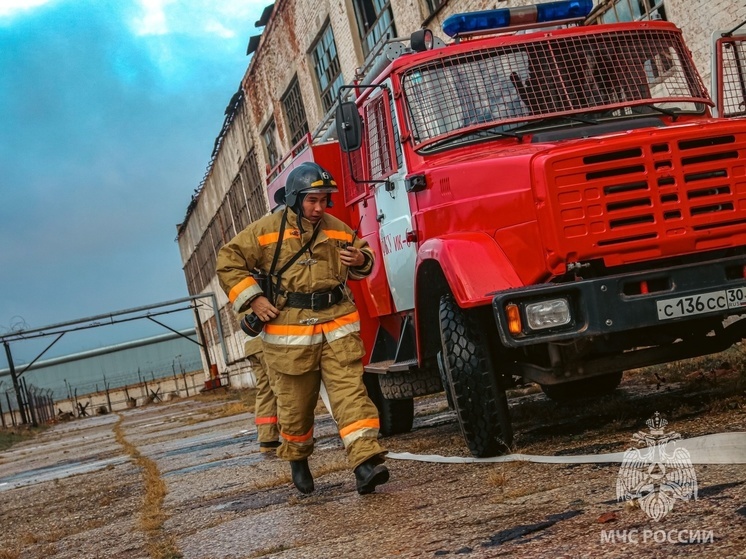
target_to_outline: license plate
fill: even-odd
[[[657,312],[659,321],[714,312],[736,308],[746,308],[746,287],[718,291],[657,301]]]

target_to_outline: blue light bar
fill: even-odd
[[[563,0],[565,1],[552,2],[536,5],[537,11],[537,22],[544,22],[557,21],[566,19],[583,18],[587,17],[593,8],[593,0]]]
[[[480,11],[452,15],[445,20],[442,26],[443,32],[452,37],[462,34],[477,33],[504,28],[516,25],[526,25],[556,21],[585,18],[593,8],[593,0],[561,0],[536,5]]]

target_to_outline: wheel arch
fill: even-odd
[[[417,332],[417,346],[420,362],[435,358],[440,348],[438,305],[442,296],[451,293],[462,308],[490,305],[493,292],[523,285],[513,266],[495,240],[484,232],[463,232],[427,240],[420,246],[415,275],[415,320]]]
[[[438,302],[442,296],[450,292],[449,284],[439,262],[433,259],[429,259],[419,264],[417,271],[417,281],[415,285],[415,316],[417,348],[420,364],[435,358],[441,347],[439,327],[439,313]]]

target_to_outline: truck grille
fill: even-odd
[[[553,150],[544,161],[547,180],[545,198],[537,187],[538,207],[543,224],[556,223],[556,237],[547,229],[550,264],[603,258],[608,266],[661,257],[746,244],[746,122],[733,121],[730,126],[721,124],[715,129],[693,128],[659,129],[653,134],[634,134],[634,141],[630,137],[599,140],[591,150],[583,149],[579,156],[571,153],[581,151],[578,144]]]

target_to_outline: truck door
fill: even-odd
[[[405,188],[406,169],[399,140],[399,128],[394,111],[389,88],[381,88],[374,93],[364,107],[365,128],[367,137],[369,172],[370,178],[376,180],[386,179],[386,182],[377,183],[371,187],[376,203],[382,256],[394,304],[397,311],[402,311],[414,308],[414,274],[417,252],[415,243],[408,243],[406,239],[407,231],[412,231],[412,219],[408,194]]]
[[[718,116],[725,117],[746,117],[746,21],[733,30],[725,32],[716,32],[714,36],[712,79],[712,90],[715,97],[716,107]]]

